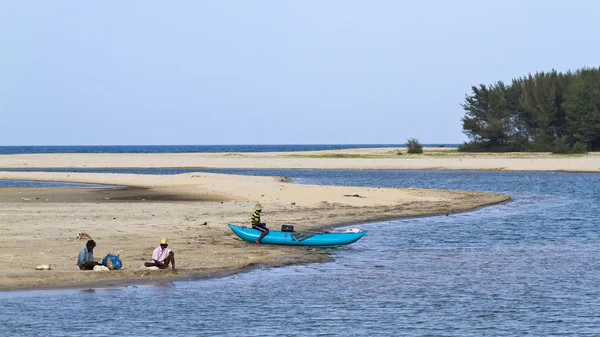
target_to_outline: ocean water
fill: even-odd
[[[79,183],[57,182],[32,181],[14,180],[0,180],[0,188],[109,188],[116,187],[109,185],[89,184]]]
[[[235,152],[290,152],[345,149],[362,148],[391,148],[404,147],[404,144],[299,144],[295,145],[283,144],[281,145],[134,145],[94,146],[89,145],[83,146],[0,146],[0,154],[24,154],[47,153],[212,153]],[[427,147],[444,145],[446,147],[456,148],[461,144],[445,144],[438,143],[434,144],[422,144]]]
[[[261,269],[213,280],[176,282],[134,287],[0,293],[0,323],[6,336],[74,336],[82,334],[144,336],[158,333],[173,336],[515,336],[599,336],[600,330],[600,174],[585,174],[518,172],[251,170],[209,170],[236,174],[285,175],[300,183],[386,187],[416,187],[501,192],[512,196],[512,202],[466,213],[364,224],[357,226],[369,232],[359,242],[341,249],[329,250],[335,260],[329,263]]]

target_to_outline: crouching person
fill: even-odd
[[[99,262],[94,261],[93,250],[95,248],[96,244],[94,240],[88,240],[85,247],[79,252],[78,257],[77,264],[81,270],[93,270],[94,266],[101,265]]]
[[[145,265],[147,267],[153,267],[155,266],[161,269],[166,269],[170,264],[174,272],[175,270],[175,264],[174,253],[168,246],[168,241],[166,238],[162,238],[158,247],[153,251],[152,258],[153,262],[146,262]]]

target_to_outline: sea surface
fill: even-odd
[[[512,196],[512,202],[465,213],[364,224],[357,226],[369,232],[361,240],[345,248],[330,250],[334,262],[277,268],[265,268],[217,279],[175,282],[132,287],[46,291],[0,292],[0,325],[5,336],[79,336],[85,334],[96,336],[142,336],[155,335],[180,336],[569,336],[600,336],[600,175],[541,172],[413,171],[233,170],[202,170],[212,172],[288,176],[298,183],[384,187],[411,187],[499,192]],[[144,170],[140,173],[177,173],[183,170]]]
[[[91,184],[80,183],[58,182],[31,181],[17,180],[0,180],[0,188],[111,188],[116,186],[107,185]]]
[[[404,147],[406,144],[297,144],[295,145],[284,144],[280,145],[135,145],[93,146],[89,145],[75,146],[0,146],[0,154],[25,154],[48,153],[213,153],[236,152],[290,152],[363,148],[391,148]],[[445,144],[437,143],[435,144],[422,144],[426,147],[438,146],[442,145],[446,147],[455,148],[461,144]]]

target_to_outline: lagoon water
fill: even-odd
[[[5,154],[28,154],[51,153],[210,153],[239,152],[288,152],[307,151],[330,150],[365,148],[391,148],[404,147],[404,144],[297,144],[293,145],[287,144],[275,144],[271,145],[112,145],[114,146],[107,145],[51,146],[0,146],[0,155]],[[444,146],[450,148],[456,148],[461,144],[441,144],[423,144],[423,146],[428,147]]]
[[[107,185],[89,184],[78,183],[58,182],[32,181],[15,180],[0,180],[0,188],[105,188],[116,187],[114,186]]]
[[[0,293],[0,323],[6,336],[124,335],[133,336],[161,335],[178,336],[497,336],[599,336],[600,329],[600,174],[582,174],[521,172],[423,171],[205,170],[212,172],[287,176],[300,183],[388,187],[415,187],[500,192],[512,196],[512,202],[466,213],[364,224],[357,226],[369,232],[363,239],[343,249],[331,250],[334,262],[258,270],[213,280],[178,282],[124,288],[15,292]],[[138,173],[177,173],[185,170],[146,170]]]

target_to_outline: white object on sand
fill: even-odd
[[[48,265],[39,265],[34,269],[39,270],[51,270],[51,267]]]
[[[94,265],[93,271],[108,271],[111,270],[107,267],[102,265],[96,265],[95,267]]]
[[[146,270],[159,270],[159,267],[155,266],[148,267],[144,266],[142,266],[141,269]]]
[[[357,228],[349,228],[348,230],[347,228],[345,232],[348,233],[357,233],[361,232],[361,230]]]

